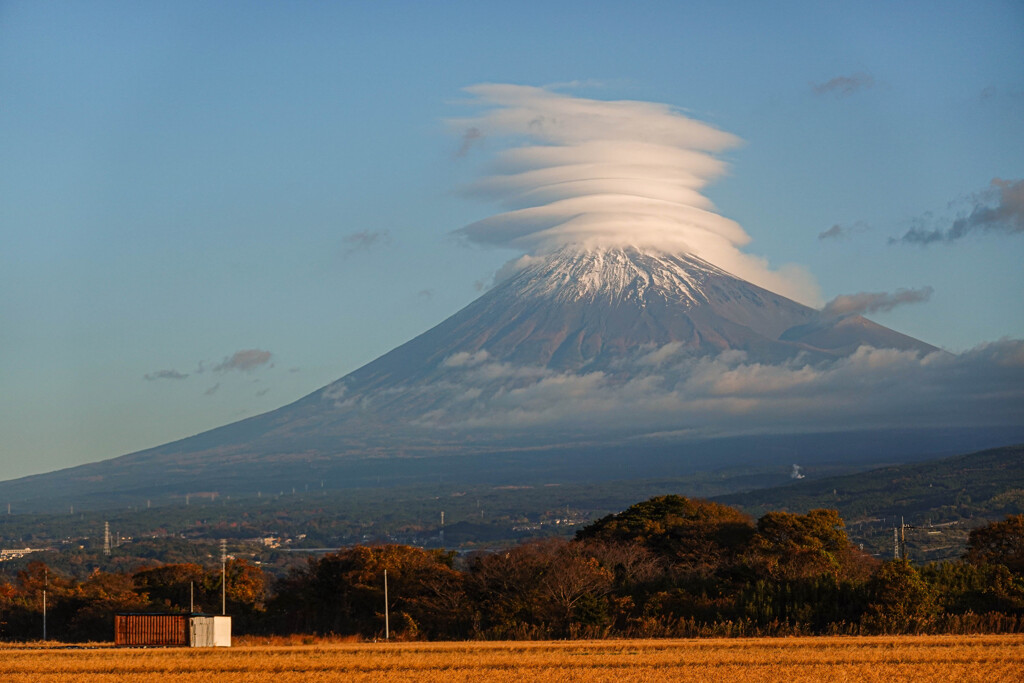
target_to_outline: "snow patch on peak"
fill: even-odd
[[[698,257],[627,247],[565,247],[543,258],[532,257],[521,264],[521,269],[512,278],[510,283],[517,296],[550,299],[561,302],[602,302],[634,301],[643,305],[653,295],[687,305],[695,305],[708,302],[703,286],[709,277],[732,276]]]

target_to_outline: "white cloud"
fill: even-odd
[[[816,282],[804,269],[790,265],[774,271],[765,260],[741,251],[751,239],[739,224],[720,215],[701,190],[726,172],[726,164],[714,155],[741,144],[736,136],[690,118],[665,104],[634,101],[601,101],[574,97],[534,87],[485,83],[467,88],[477,106],[489,107],[481,116],[450,121],[457,131],[478,131],[473,136],[506,141],[509,146],[496,155],[489,175],[465,189],[468,195],[498,202],[506,211],[464,227],[457,232],[472,242],[518,248],[535,255],[569,245],[656,248],[672,252],[689,252],[756,284],[812,305],[820,303]]]
[[[258,349],[248,349],[235,352],[232,356],[226,358],[220,363],[211,369],[215,372],[225,372],[234,370],[245,372],[249,372],[270,362],[272,357],[271,352]]]
[[[835,317],[852,315],[867,314],[879,311],[887,312],[898,306],[928,301],[933,293],[933,287],[927,286],[919,289],[899,289],[892,293],[882,292],[872,293],[864,292],[848,295],[841,295],[834,298],[825,305],[823,312],[826,316]]]
[[[489,361],[451,367],[444,382],[417,388],[418,396],[444,408],[412,419],[416,424],[468,430],[536,430],[653,433],[671,432],[710,437],[740,434],[846,430],[852,428],[1004,426],[1024,423],[1024,340],[1003,340],[955,356],[941,351],[923,355],[919,352],[862,347],[849,357],[815,366],[799,360],[777,365],[751,362],[743,352],[729,351],[714,357],[696,357],[677,344],[640,351],[608,371],[561,372],[541,367],[517,367]]]

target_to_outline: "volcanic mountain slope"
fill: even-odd
[[[622,360],[670,345],[695,357],[741,350],[751,362],[776,363],[795,360],[811,363],[837,359],[864,345],[930,353],[936,348],[857,316],[827,318],[816,310],[746,282],[694,256],[627,249],[565,249],[536,260],[436,327],[297,403],[296,407],[332,400],[341,409],[359,406],[413,420],[456,399],[445,388],[456,371],[479,366],[491,371],[478,373],[472,388],[484,397],[535,381],[541,368],[550,372],[628,374]]]
[[[419,428],[414,441],[423,444],[453,438],[445,430],[465,422],[478,423],[482,413],[502,410],[490,400],[533,385],[548,377],[599,373],[610,382],[627,382],[645,371],[632,361],[667,347],[695,358],[728,351],[741,352],[752,362],[826,362],[855,351],[861,345],[932,353],[936,348],[856,316],[828,319],[816,310],[753,285],[695,257],[629,249],[563,249],[545,258],[537,259],[439,325],[355,371],[291,405],[242,423],[262,438],[297,442],[273,448],[303,452],[300,442],[310,443],[325,435],[344,441],[359,434],[387,430],[390,443],[382,445],[385,451],[401,443],[406,428]],[[479,435],[463,431],[457,440],[478,440]],[[359,439],[357,448],[366,449],[375,438]],[[237,439],[233,429],[222,444]],[[529,441],[536,435],[522,434],[519,438]]]
[[[468,306],[430,330],[333,383],[280,409],[147,451],[63,471],[0,484],[0,494],[24,496],[58,480],[96,491],[118,489],[202,490],[203,485],[225,487],[245,469],[250,480],[260,463],[279,475],[299,463],[324,469],[347,459],[447,453],[484,453],[519,448],[579,446],[591,437],[607,442],[600,425],[550,422],[543,430],[510,421],[496,428],[493,418],[520,415],[507,404],[509,398],[570,379],[581,383],[576,395],[586,399],[587,382],[635,386],[653,363],[668,351],[691,358],[712,357],[725,352],[740,354],[751,363],[823,364],[853,352],[863,345],[929,353],[936,348],[856,316],[828,320],[820,312],[746,282],[694,256],[626,248],[606,249],[565,248],[542,258],[530,257],[526,265]]]
[[[818,311],[746,282],[697,257],[628,249],[577,250],[568,247],[532,263],[436,327],[340,380],[344,385],[371,388],[385,385],[398,375],[403,383],[436,373],[454,353],[485,354],[489,360],[570,370],[606,368],[615,360],[640,348],[680,343],[696,354],[740,349],[758,361],[775,362],[805,354],[809,359],[820,360],[847,354],[850,347],[865,343],[876,347],[932,351],[936,348],[856,316],[828,320]]]

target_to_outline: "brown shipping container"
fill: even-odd
[[[140,646],[189,646],[188,614],[117,614],[115,618],[115,645]]]

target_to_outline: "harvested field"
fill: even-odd
[[[728,681],[958,681],[1020,681],[1024,670],[1024,636],[911,636],[907,637],[820,637],[765,639],[636,640],[532,642],[385,643],[323,643],[308,645],[247,645],[225,649],[118,649],[100,646],[70,647],[32,645],[0,646],[0,680],[11,683],[139,681],[144,683],[266,681],[285,683],[348,680],[371,681],[581,681],[658,681],[673,680]]]

